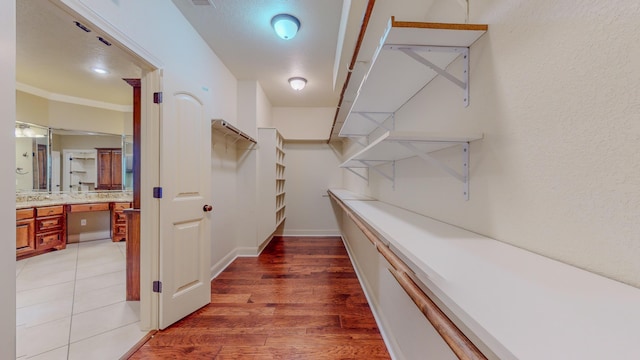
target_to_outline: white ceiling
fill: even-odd
[[[109,38],[93,29],[88,33],[75,26],[74,18],[46,0],[17,0],[16,4],[17,8],[17,59],[16,79],[20,90],[26,85],[53,94],[70,96],[118,105],[132,105],[132,88],[121,78],[141,78],[141,68],[135,64],[133,58],[115,45],[107,46],[98,40],[98,36]],[[110,69],[110,74],[100,75],[90,71],[93,66],[100,66]]]
[[[194,6],[191,0],[172,0],[175,4],[238,80],[258,80],[273,106],[308,107],[336,107],[359,28],[359,22],[347,29],[346,50],[342,51],[338,64],[339,70],[334,89],[334,72],[344,0],[212,0],[212,6]],[[17,0],[17,81],[21,90],[26,85],[51,93],[71,96],[120,105],[131,105],[131,88],[121,78],[140,78],[142,68],[134,63],[135,59],[115,45],[107,46],[98,40],[98,36],[110,39],[95,29],[87,33],[78,28],[73,17],[47,0]],[[300,18],[301,26],[296,38],[286,41],[278,38],[270,25],[271,18],[278,13],[288,13]],[[286,79],[300,75],[308,80],[307,87],[301,92],[291,90]],[[90,70],[94,66],[104,66],[112,72],[107,75],[97,75]],[[352,13],[361,20],[362,12],[352,5]],[[363,7],[365,0],[352,0],[353,4]]]
[[[175,4],[222,61],[239,80],[258,80],[273,106],[310,107],[336,106],[342,86],[341,81],[334,90],[333,81],[333,73],[343,6],[343,0],[211,0],[206,6],[194,5],[193,0],[172,0]],[[281,13],[290,14],[298,18],[301,24],[298,34],[292,40],[283,40],[277,37],[270,24],[272,17]],[[308,79],[307,87],[302,92],[296,92],[289,87],[287,79],[299,76]]]

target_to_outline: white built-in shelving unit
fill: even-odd
[[[83,191],[94,190],[96,186],[97,176],[97,150],[93,149],[83,149],[79,150],[63,149],[64,160],[63,165],[63,187],[64,191]]]
[[[280,133],[274,128],[258,128],[258,182],[258,199],[260,219],[258,226],[259,241],[264,241],[272,235],[278,226],[282,224],[286,216],[286,189],[285,184],[286,180],[285,173],[286,168],[285,161],[284,140]]]
[[[368,172],[372,169],[395,183],[395,161],[417,156],[442,169],[464,184],[463,194],[467,200],[469,193],[468,180],[469,142],[483,138],[481,134],[437,134],[406,132],[395,132],[395,112],[437,76],[442,76],[461,89],[461,103],[466,107],[469,103],[469,56],[470,46],[487,31],[487,25],[404,22],[397,21],[392,17],[372,60],[370,68],[359,85],[353,100],[345,99],[340,109],[336,125],[340,127],[340,137],[367,138],[368,144],[362,144],[366,147],[340,166],[347,169],[366,168],[366,173],[352,171],[358,176],[368,180]],[[455,171],[429,154],[430,152],[461,144],[463,156],[462,171]],[[447,67],[461,56],[463,64],[462,75],[457,76],[448,71]],[[380,129],[386,132],[376,140],[370,141],[371,134]],[[391,172],[379,170],[376,166],[391,163],[392,167]],[[343,123],[339,123],[340,117],[344,118]]]

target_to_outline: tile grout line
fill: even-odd
[[[70,316],[70,320],[69,333],[67,343],[67,360],[69,360],[70,350],[71,339],[71,335],[73,323],[73,314],[75,302],[75,294],[77,279],[77,273],[79,258],[80,249],[80,245],[79,242],[76,248],[76,265],[74,275],[74,281],[72,297],[72,303]]]

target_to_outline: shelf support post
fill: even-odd
[[[465,200],[469,201],[469,158],[470,160],[469,151],[469,142],[465,142],[463,145],[463,174],[464,180],[463,187],[464,185],[463,193]]]

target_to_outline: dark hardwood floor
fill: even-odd
[[[238,258],[212,282],[211,303],[165,330],[159,332],[130,357],[130,359],[317,359],[386,359],[390,358],[343,244],[340,238],[315,238],[275,237],[258,258]]]

